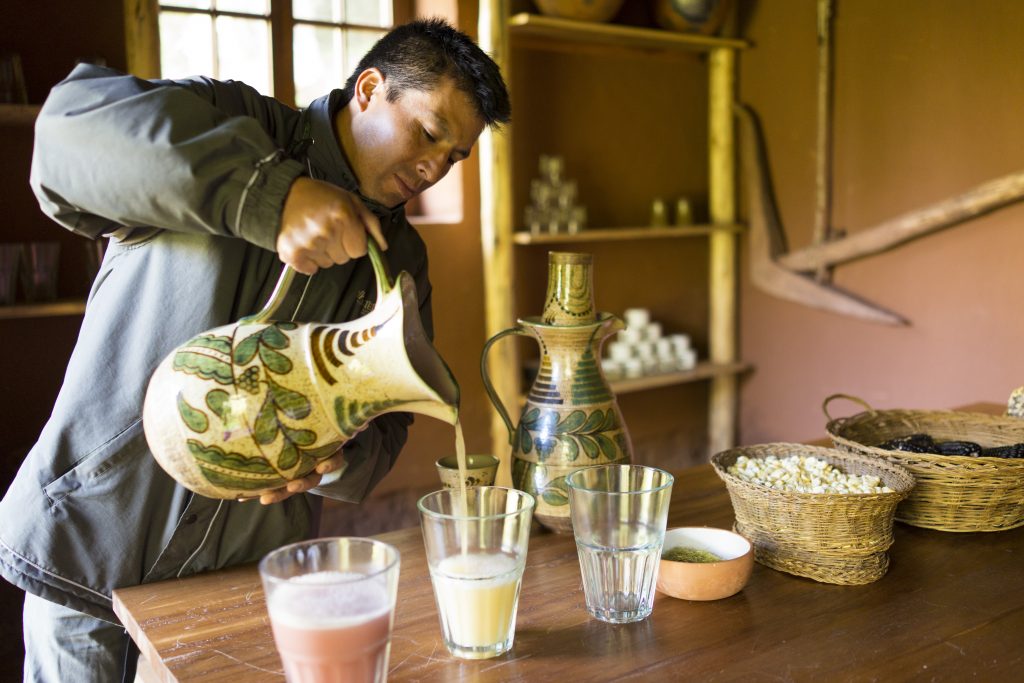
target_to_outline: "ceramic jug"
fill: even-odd
[[[456,423],[460,390],[447,365],[432,346],[420,320],[415,283],[409,273],[401,272],[392,285],[378,247],[370,238],[369,253],[378,285],[375,308],[359,319],[339,324],[276,322],[272,320],[295,274],[286,267],[267,306],[257,315],[200,334],[175,349],[161,363],[150,379],[143,410],[144,431],[151,450],[162,468],[189,490],[214,498],[252,497],[310,473],[318,462],[333,455],[377,415],[395,411],[414,412]]]
[[[611,314],[595,312],[592,282],[592,255],[551,252],[549,256],[549,277],[544,314],[539,318],[519,318],[516,326],[498,333],[486,342],[480,361],[485,389],[508,429],[512,453],[512,485],[534,495],[537,501],[534,516],[543,525],[557,532],[571,532],[566,476],[580,467],[613,463],[629,463],[632,458],[632,445],[617,402],[604,377],[600,365],[601,349],[605,340],[624,327],[623,321]],[[539,343],[541,352],[539,372],[529,392],[517,426],[513,424],[508,412],[493,388],[486,367],[487,352],[495,342],[509,335],[530,336]]]

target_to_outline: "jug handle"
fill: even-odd
[[[290,266],[285,265],[268,302],[261,310],[253,315],[243,318],[240,322],[247,324],[260,324],[270,322],[274,317],[284,300],[297,272]],[[376,278],[377,290],[377,302],[381,301],[383,297],[393,289],[394,285],[389,273],[388,268],[379,247],[373,237],[367,234],[367,249]]]
[[[531,336],[525,330],[517,326],[498,333],[491,337],[484,345],[481,357],[481,373],[486,392],[505,424],[509,433],[509,444],[513,441],[515,430],[507,410],[494,388],[487,370],[487,355],[491,346],[505,336],[512,335]]]

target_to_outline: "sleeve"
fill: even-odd
[[[302,166],[283,152],[301,117],[297,112],[243,84],[199,78],[182,81],[147,81],[94,65],[79,65],[68,78],[53,88],[37,119],[30,182],[43,211],[70,230],[94,238],[122,227],[153,226],[167,230],[239,237],[264,248],[274,250],[284,199],[293,180],[302,173]]]
[[[311,493],[335,499],[356,503],[361,501],[384,477],[392,468],[407,440],[408,430],[414,419],[411,413],[396,412],[382,415],[374,419],[367,428],[347,443],[343,449],[347,466],[340,475],[333,478],[325,477],[326,482],[311,490]],[[420,241],[422,250],[421,267],[416,269],[413,275],[416,282],[420,317],[429,338],[434,339],[432,320],[431,298],[432,290],[428,275],[428,265],[425,248]]]

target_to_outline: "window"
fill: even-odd
[[[168,0],[159,0],[156,8],[159,39],[159,76],[169,78],[179,78],[197,74],[243,81],[264,93],[300,107],[335,88],[341,87],[362,56],[395,23],[392,0]]]

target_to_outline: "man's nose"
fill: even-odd
[[[417,170],[421,178],[431,185],[439,181],[446,173],[448,169],[447,159],[447,155],[438,153],[433,155],[428,155],[422,158],[417,166]]]

